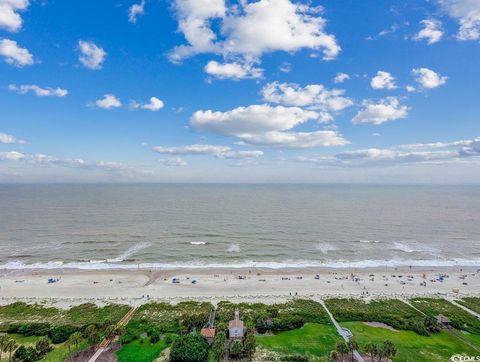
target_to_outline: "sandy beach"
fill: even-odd
[[[386,297],[437,296],[452,298],[480,295],[480,270],[471,268],[429,269],[425,268],[336,270],[291,269],[275,270],[270,269],[174,270],[106,270],[84,271],[68,269],[44,270],[0,270],[0,304],[6,304],[18,301],[47,303],[62,307],[88,302],[99,304],[116,303],[139,305],[153,301],[161,301],[174,303],[186,300],[207,300],[215,304],[222,300],[271,303],[283,301],[293,297],[300,297],[316,299],[338,296],[370,299]],[[48,278],[58,278],[57,282],[48,284]],[[179,283],[172,283],[173,277],[178,278]]]

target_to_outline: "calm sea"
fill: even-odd
[[[110,268],[167,267],[257,266],[261,267],[344,266],[421,265],[480,265],[480,187],[352,186],[299,185],[207,185],[119,184],[85,185],[0,185],[0,268],[51,267]]]

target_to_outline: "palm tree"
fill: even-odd
[[[4,346],[5,346],[9,339],[7,335],[0,335],[0,360],[2,359],[2,355],[4,350]]]
[[[352,361],[354,361],[354,352],[359,348],[358,343],[354,340],[350,340],[347,342],[347,346],[348,350],[351,354]]]
[[[115,325],[110,325],[106,327],[105,332],[105,336],[107,339],[111,339],[115,336],[116,332],[116,328],[117,329]]]
[[[365,345],[365,353],[370,354],[371,362],[375,361],[374,360],[374,357],[376,354],[378,350],[378,346],[374,343],[370,342]]]
[[[390,359],[394,357],[396,355],[397,351],[396,346],[391,341],[387,340],[386,339],[383,343],[382,348],[383,351],[385,356],[386,357]]]
[[[338,352],[336,350],[332,350],[330,353],[330,358],[332,361],[336,361],[338,358]]]
[[[346,343],[342,341],[338,342],[337,342],[336,346],[336,350],[340,353],[342,360],[343,362],[344,360],[344,355],[348,353],[349,351],[348,347]]]
[[[80,342],[82,340],[82,336],[80,332],[76,332],[72,334],[66,342],[69,352],[71,351],[71,347],[73,346],[77,346]]]
[[[8,340],[8,341],[4,347],[5,351],[9,353],[9,362],[13,361],[12,360],[12,353],[17,349],[18,345],[14,340]]]

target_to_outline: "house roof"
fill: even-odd
[[[244,328],[244,324],[242,320],[234,319],[236,320],[231,320],[229,323],[229,328]]]
[[[215,328],[202,328],[201,331],[201,335],[206,338],[214,338],[215,334]]]

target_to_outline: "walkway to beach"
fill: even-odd
[[[95,353],[89,360],[88,362],[95,362],[99,357],[107,348],[112,341],[111,339],[107,338],[105,338],[100,344],[98,349]],[[125,326],[129,322],[137,308],[136,306],[133,306],[127,313],[117,324],[117,328]]]
[[[319,300],[319,302],[323,307],[329,316],[336,329],[339,334],[344,340],[346,342],[350,341],[348,336],[347,336],[345,331],[343,329],[335,319],[333,315],[329,310],[323,301],[324,300]],[[358,362],[364,362],[363,358],[357,350],[354,350],[354,354],[355,358]]]

